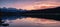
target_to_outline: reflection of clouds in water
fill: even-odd
[[[60,22],[58,21],[52,20],[44,19],[32,18],[28,17],[30,18],[26,18],[20,19],[12,20],[12,23],[10,23],[10,27],[59,27],[60,26]]]

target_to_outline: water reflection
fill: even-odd
[[[4,25],[7,25],[8,27],[60,27],[60,21],[52,20],[51,19],[33,18],[32,17],[24,17],[24,16],[22,17],[22,16],[18,16],[18,17],[17,16],[9,16],[9,17],[5,16],[5,17],[2,17],[0,18],[0,25],[2,24],[3,25],[4,24]],[[2,21],[3,23],[1,23]],[[4,21],[4,22],[3,22]],[[5,23],[5,24],[4,24]]]
[[[6,19],[6,23],[9,23],[9,27],[60,27],[60,22],[58,21],[46,19],[36,18],[27,17],[25,18],[21,18],[23,19],[17,18],[15,19],[14,17],[14,21],[12,18],[12,20],[8,19]]]
[[[9,24],[5,23],[0,17],[0,26],[9,26]]]

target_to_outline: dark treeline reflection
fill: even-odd
[[[19,19],[24,18],[26,17],[20,16],[3,16],[1,17],[0,18],[0,26],[9,26],[9,23],[5,23],[6,20],[15,20],[19,18]]]
[[[0,14],[1,18],[3,16],[7,17],[12,16],[19,16],[32,17],[36,17],[48,19],[60,20],[60,7],[53,8],[49,8],[42,10],[25,10],[13,8],[9,8],[3,7],[4,8],[0,8],[1,12],[0,10]]]
[[[28,18],[23,16],[9,16],[9,17],[8,16],[7,17],[6,16],[5,17],[4,16],[0,18],[0,26],[4,26],[5,27],[7,26],[7,27],[39,27],[43,25],[39,25],[40,20],[42,20],[42,22],[41,22],[42,24],[47,20],[43,21],[44,19],[41,19],[36,17],[34,18],[34,17],[33,18],[31,17],[31,18],[28,17]],[[52,22],[54,24],[55,23],[54,21],[53,22],[48,20],[47,21],[50,21],[45,23],[49,23],[50,22],[51,23]],[[11,23],[9,23],[9,21],[11,21]],[[6,23],[6,21],[8,22]],[[37,21],[35,22],[35,21]],[[28,22],[26,23],[26,22]],[[57,22],[57,21],[56,21]],[[37,22],[37,23],[36,23]],[[35,23],[35,24],[34,23]],[[22,25],[22,26],[21,25]]]
[[[5,19],[11,20],[15,20],[19,18],[19,19],[27,17],[39,18],[50,19],[56,20],[60,20],[60,7],[54,8],[50,8],[42,10],[28,10],[30,11],[26,10],[23,10],[19,9],[19,10],[15,8],[8,8],[2,7],[4,8],[0,8],[0,26],[3,25],[5,25],[1,23],[5,23],[1,20],[7,20]],[[8,25],[10,24],[5,24],[7,25]]]
[[[10,25],[10,23],[5,23],[6,22],[6,20],[10,20],[10,21],[12,20],[14,22],[13,20],[17,20],[17,19],[20,19],[21,20],[22,19],[30,20],[29,18],[28,19],[26,19],[27,17],[31,17],[31,18],[37,18],[37,19],[41,19],[40,17],[37,17],[37,16],[34,17],[34,16],[3,16],[3,17],[0,17],[0,26],[9,26]],[[17,25],[18,23],[16,22]],[[42,18],[43,20],[44,18]],[[50,20],[52,20],[51,18]],[[33,20],[31,19],[31,20]],[[22,20],[23,21],[23,20]],[[20,26],[21,26],[21,25]],[[12,27],[13,27],[13,26]]]

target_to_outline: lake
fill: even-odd
[[[10,25],[6,26],[0,25],[0,27],[60,27],[60,21],[53,20],[51,19],[47,19],[39,18],[27,17],[17,16],[19,17],[15,16],[8,16],[10,17],[4,16],[6,17],[2,17],[0,18],[2,22],[3,21],[5,22],[0,24],[5,24],[3,23],[8,24]]]

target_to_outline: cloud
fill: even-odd
[[[43,1],[34,2],[34,4],[33,8],[37,9],[46,8],[51,8],[60,6],[60,2],[57,1],[59,0],[41,0]]]
[[[51,7],[55,7],[60,6],[60,0],[0,0],[0,7],[10,7],[17,8],[21,8],[27,10],[34,10],[44,8],[48,7],[47,8]],[[48,5],[48,6],[47,7],[47,5]]]

